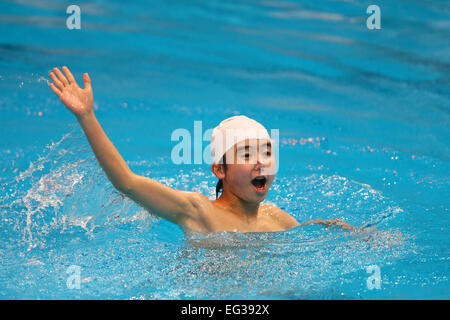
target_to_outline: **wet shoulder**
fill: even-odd
[[[265,205],[261,205],[260,209],[260,213],[262,217],[266,217],[272,220],[279,225],[286,229],[288,229],[300,225],[298,221],[292,216],[288,213],[281,209],[275,205],[271,204],[267,204]]]
[[[190,192],[186,192],[186,195],[189,199],[196,212],[199,214],[203,212],[211,209],[212,205],[211,200],[209,200],[206,196],[201,193],[197,192],[193,192],[189,191]]]
[[[202,194],[198,192],[186,191],[182,191],[182,193],[188,201],[190,205],[190,208],[184,219],[179,224],[183,229],[185,231],[189,229],[198,232],[202,232],[207,230],[207,212],[211,211],[211,206],[210,201],[207,197]],[[185,230],[185,227],[189,228]]]

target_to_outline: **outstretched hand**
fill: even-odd
[[[325,225],[326,227],[333,226],[338,226],[346,230],[353,230],[356,228],[353,226],[348,224],[342,220],[340,219],[328,220],[324,220],[320,218],[315,220],[314,220],[303,223],[302,225],[317,224]]]
[[[80,117],[91,112],[92,112],[93,102],[93,93],[91,85],[91,81],[87,73],[83,74],[84,89],[81,89],[78,85],[69,69],[64,66],[62,68],[65,74],[65,75],[57,68],[53,68],[53,72],[49,74],[54,83],[50,83],[49,85],[54,93],[58,96],[61,101],[75,116]]]

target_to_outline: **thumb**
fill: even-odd
[[[91,89],[91,81],[89,76],[88,73],[84,73],[83,76],[83,80],[85,89]]]

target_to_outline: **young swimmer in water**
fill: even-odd
[[[316,223],[328,226],[336,225],[346,229],[354,229],[340,219],[330,220],[318,219],[301,224],[289,214],[273,205],[261,205],[274,179],[274,173],[264,174],[273,164],[274,159],[271,150],[270,138],[265,128],[257,122],[244,116],[232,117],[223,121],[214,129],[211,144],[213,162],[212,171],[219,180],[216,190],[216,198],[221,188],[223,192],[218,199],[211,201],[205,196],[197,192],[175,190],[152,179],[134,174],[103,131],[94,114],[93,107],[93,93],[88,73],[83,74],[84,90],[79,87],[69,69],[63,66],[64,75],[57,67],[49,74],[54,83],[48,84],[61,101],[77,118],[101,166],[114,187],[154,214],[179,225],[186,231],[209,232],[227,231],[242,232],[266,232],[283,231],[301,225]],[[246,134],[237,134],[227,141],[225,132],[237,132],[242,128]]]

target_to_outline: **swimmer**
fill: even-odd
[[[133,173],[105,133],[94,115],[93,106],[93,92],[89,75],[83,74],[84,89],[80,88],[70,70],[65,65],[62,69],[64,74],[56,67],[49,75],[53,82],[48,85],[67,108],[75,115],[85,134],[100,165],[115,188],[155,215],[168,220],[178,225],[186,232],[194,231],[204,233],[225,231],[236,232],[273,232],[287,230],[297,226],[316,223],[328,226],[337,226],[349,230],[354,228],[340,219],[330,220],[318,219],[301,224],[288,213],[273,205],[261,205],[266,197],[275,176],[273,172],[266,173],[272,167],[275,161],[272,152],[270,138],[265,128],[254,120],[241,115],[224,120],[214,129],[211,141],[211,149],[214,162],[211,168],[213,173],[219,180],[216,189],[216,200],[212,201],[201,193],[175,190],[152,179]],[[238,132],[231,139],[227,139],[226,132]]]

